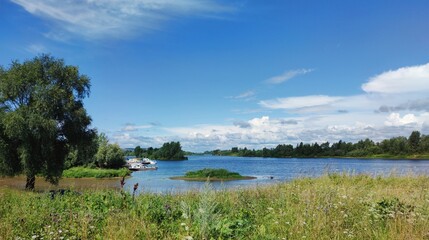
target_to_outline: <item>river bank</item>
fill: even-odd
[[[290,182],[243,189],[214,191],[208,184],[201,190],[178,194],[158,194],[144,193],[135,197],[128,193],[107,190],[85,191],[78,194],[72,192],[52,199],[50,195],[9,189],[0,189],[0,235],[7,239],[21,238],[26,239],[68,239],[204,239],[374,239],[425,239],[429,233],[429,180],[428,176],[372,177],[365,175],[350,176],[341,174],[329,174],[318,178],[301,178]]]

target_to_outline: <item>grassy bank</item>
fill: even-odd
[[[75,167],[63,171],[63,177],[66,178],[104,178],[121,177],[130,175],[131,171],[126,168],[116,169],[97,169],[81,167]]]
[[[398,177],[376,178],[364,176],[327,175],[316,179],[305,178],[286,183],[250,189],[229,191],[215,191],[207,187],[202,191],[176,195],[141,194],[133,200],[132,196],[115,191],[100,191],[84,192],[80,194],[72,193],[52,198],[47,194],[40,194],[7,189],[0,191],[0,235],[5,239],[14,239],[18,237],[26,239],[60,239],[61,237],[73,239],[183,239],[190,236],[194,239],[366,239],[426,239],[429,235],[429,177]]]

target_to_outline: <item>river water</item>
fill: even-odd
[[[167,193],[180,192],[202,188],[205,182],[196,182],[180,180],[171,180],[170,177],[175,176],[182,176],[188,171],[192,171],[207,168],[224,168],[230,171],[237,172],[245,176],[253,176],[258,178],[251,180],[243,180],[220,182],[212,182],[213,188],[234,188],[263,185],[287,181],[300,177],[315,177],[332,172],[355,174],[363,173],[371,175],[384,175],[395,174],[399,175],[410,174],[422,174],[429,175],[429,160],[402,160],[362,159],[316,158],[308,159],[284,158],[233,157],[205,155],[203,156],[189,156],[189,160],[185,161],[158,161],[158,170],[152,171],[141,171],[132,173],[131,177],[126,180],[125,188],[131,190],[135,183],[139,184],[138,192],[144,192]]]

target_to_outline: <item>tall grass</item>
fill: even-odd
[[[62,239],[231,239],[424,239],[429,237],[429,177],[415,176],[375,178],[364,175],[351,176],[338,174],[331,174],[318,178],[304,178],[285,183],[247,189],[214,191],[208,184],[202,191],[179,194],[166,194],[162,195],[146,193],[138,196],[133,200],[130,194],[117,191],[97,191],[78,193],[71,192],[51,199],[50,195],[6,189],[0,190],[0,239]]]
[[[102,178],[121,177],[130,175],[130,170],[126,169],[127,168],[115,169],[97,169],[82,167],[75,167],[63,171],[63,175],[61,176],[68,178],[89,178],[87,177]]]

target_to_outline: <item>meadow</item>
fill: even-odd
[[[21,191],[13,189],[0,189],[0,239],[425,239],[429,238],[429,176],[401,176],[373,177],[365,175],[327,174],[318,178],[300,178],[290,182],[250,188],[229,190],[213,190],[208,182],[202,190],[178,194],[162,194],[144,193],[135,197],[128,192],[117,190],[97,190],[81,192],[73,191],[53,194]]]

